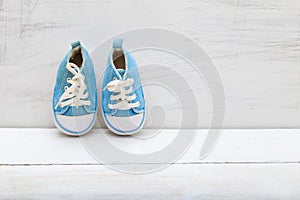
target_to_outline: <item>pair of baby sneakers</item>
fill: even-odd
[[[87,133],[93,126],[97,118],[98,102],[98,96],[96,79],[92,61],[86,49],[78,42],[72,43],[72,48],[63,60],[59,66],[52,101],[52,109],[55,126],[64,133],[68,135],[78,136]],[[109,54],[106,68],[101,89],[102,93],[102,116],[107,127],[113,132],[120,135],[130,135],[138,132],[143,127],[145,120],[145,103],[143,91],[140,80],[138,69],[134,59],[130,53],[122,47],[123,40],[118,38],[113,41],[113,47]]]

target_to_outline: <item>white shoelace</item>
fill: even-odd
[[[55,108],[59,107],[58,106],[62,107],[67,106],[76,106],[76,107],[84,105],[90,105],[92,101],[88,100],[84,100],[88,97],[88,92],[84,93],[87,87],[85,83],[84,82],[85,77],[84,76],[77,65],[72,63],[67,63],[66,67],[74,76],[71,78],[67,78],[67,82],[72,85],[69,87],[65,86],[65,91],[60,98]]]
[[[110,82],[105,86],[104,90],[108,89],[111,93],[112,92],[120,93],[116,95],[112,94],[110,97],[111,100],[119,100],[117,103],[113,104],[108,103],[108,107],[111,109],[127,110],[132,108],[139,107],[140,104],[139,101],[138,101],[134,103],[130,103],[130,101],[136,99],[136,94],[130,95],[129,95],[133,90],[132,85],[135,79],[129,78],[125,80],[119,80],[115,78],[114,79],[114,80]],[[130,88],[126,90],[125,87],[129,87],[130,85]]]

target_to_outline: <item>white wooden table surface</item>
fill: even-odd
[[[80,138],[64,136],[55,129],[1,129],[0,134],[0,199],[229,199],[285,199],[290,200],[299,199],[300,193],[300,130],[286,129],[228,130],[224,130],[222,136],[213,152],[205,160],[199,160],[199,153],[206,134],[206,130],[197,130],[197,136],[189,150],[177,161],[164,169],[153,173],[137,174],[129,174],[116,171],[105,165],[96,161],[86,150],[82,144]],[[159,135],[148,140],[143,140],[132,137],[119,137],[105,131],[105,135],[119,148],[134,153],[146,153],[162,148],[171,141],[177,133],[177,130],[163,130]],[[154,130],[143,130],[139,136],[147,135]],[[99,134],[99,130],[94,129],[90,134]],[[130,163],[117,163],[114,165],[130,165]]]

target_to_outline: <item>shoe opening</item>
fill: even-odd
[[[113,62],[115,66],[116,69],[124,69],[124,70],[126,69],[126,65],[124,53],[122,49],[114,49],[112,57],[113,57]]]
[[[78,67],[82,67],[83,61],[82,51],[81,47],[78,47],[74,48],[72,52],[70,57],[69,62],[72,63],[76,64]]]

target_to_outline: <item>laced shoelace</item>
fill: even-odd
[[[118,102],[114,104],[109,103],[108,106],[111,109],[127,110],[132,108],[139,107],[140,104],[139,101],[132,103],[129,102],[136,99],[136,94],[129,95],[133,90],[132,84],[134,83],[134,79],[130,78],[129,78],[125,80],[119,80],[115,78],[114,79],[114,80],[108,83],[103,90],[104,90],[108,89],[109,91],[115,93],[119,93],[117,94],[111,94],[110,99],[113,100],[118,100]],[[126,90],[125,87],[130,87],[130,88]]]
[[[72,85],[70,87],[66,86],[64,87],[65,91],[60,98],[55,108],[59,107],[58,106],[62,107],[69,106],[76,106],[78,109],[78,106],[86,105],[90,105],[92,101],[88,100],[84,100],[89,96],[88,92],[84,93],[87,87],[85,83],[84,82],[85,77],[81,72],[81,71],[77,65],[72,63],[67,63],[66,67],[74,76],[71,78],[67,78],[67,82]]]

